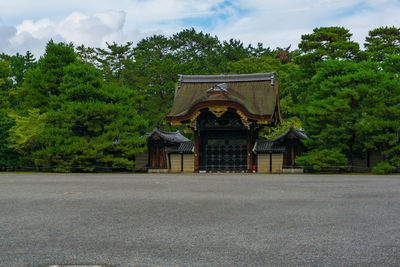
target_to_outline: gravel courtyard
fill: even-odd
[[[58,264],[86,264],[108,266],[178,266],[309,265],[313,266],[374,265],[400,266],[400,176],[344,175],[270,175],[248,174],[91,174],[18,174],[0,173],[0,266],[46,266]]]

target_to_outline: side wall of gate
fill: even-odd
[[[257,155],[257,169],[258,173],[282,173],[283,171],[283,153],[263,153]]]

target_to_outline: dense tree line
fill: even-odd
[[[125,44],[108,43],[105,49],[82,46],[75,47],[71,44],[48,42],[44,56],[37,60],[28,52],[24,55],[0,55],[0,169],[12,166],[30,166],[39,169],[58,171],[82,171],[105,170],[109,168],[133,169],[135,155],[145,149],[144,133],[156,126],[171,130],[176,130],[165,124],[164,116],[171,109],[178,74],[221,74],[271,72],[276,71],[280,90],[281,110],[284,121],[282,125],[262,134],[267,139],[281,134],[292,123],[298,128],[302,127],[310,138],[305,142],[308,152],[297,161],[308,170],[321,170],[328,165],[336,170],[345,170],[350,165],[354,156],[364,157],[365,151],[375,149],[383,152],[384,161],[377,166],[376,171],[389,172],[400,168],[400,83],[399,79],[400,61],[400,29],[395,27],[384,27],[372,30],[366,38],[363,51],[351,38],[352,34],[347,29],[340,27],[323,27],[314,29],[311,34],[302,35],[298,49],[282,48],[271,49],[260,44],[246,46],[239,40],[220,41],[217,37],[191,29],[184,30],[171,36],[155,35],[144,39],[135,45],[129,42]]]

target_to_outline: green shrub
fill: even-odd
[[[345,170],[347,160],[344,154],[338,149],[324,149],[320,150],[316,150],[310,151],[306,153],[302,156],[296,158],[296,163],[302,167],[306,172],[319,172],[323,171],[336,172]]]
[[[372,169],[372,173],[381,175],[396,172],[397,168],[389,163],[385,161],[381,162],[380,162]]]

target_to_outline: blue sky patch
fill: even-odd
[[[371,8],[367,3],[363,2],[361,2],[349,7],[348,7],[345,9],[338,10],[338,12],[334,14],[333,15],[335,19],[339,18],[343,18],[352,16],[357,14],[361,12],[368,11],[372,10],[372,6]]]
[[[182,19],[180,20],[180,24],[185,27],[200,27],[204,29],[208,29],[210,30],[215,28],[219,22],[226,22],[233,18],[237,19],[244,17],[250,13],[252,9],[248,9],[233,5],[230,1],[224,1],[217,6],[210,9],[210,13],[205,16],[199,17],[194,17]]]

